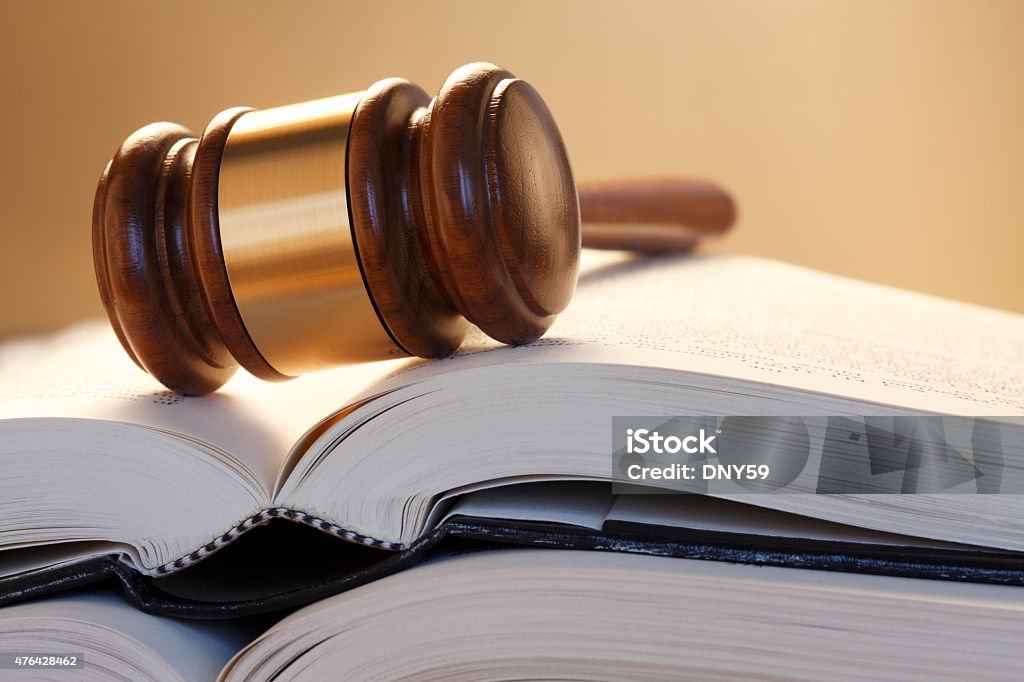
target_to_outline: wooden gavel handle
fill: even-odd
[[[647,252],[688,250],[707,237],[722,234],[730,228],[736,217],[735,203],[722,187],[707,181],[676,178],[640,178],[577,183],[582,222],[582,245],[589,248],[629,250]]]

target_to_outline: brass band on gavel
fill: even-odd
[[[379,359],[402,353],[382,326],[365,287],[350,226],[346,186],[346,146],[351,118],[362,92],[245,113],[232,126],[225,145],[220,170],[218,196],[220,233],[225,265],[239,314],[254,344],[268,364],[284,375],[293,376],[350,362]]]

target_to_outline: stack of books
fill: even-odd
[[[0,668],[72,667],[80,678],[273,680],[296,679],[1013,679],[1024,669],[1024,453],[1024,316],[946,301],[753,258],[717,255],[649,258],[587,253],[577,297],[543,340],[525,347],[500,347],[476,335],[454,357],[438,361],[402,360],[353,366],[273,385],[240,375],[215,395],[198,398],[171,395],[133,365],[105,325],[83,325],[41,342],[0,352]],[[747,471],[709,446],[731,436],[725,420],[737,418],[807,424],[802,441],[777,440],[768,454],[749,440],[746,459],[787,473],[784,489],[762,490],[740,477],[682,493],[662,478],[634,477],[618,426],[631,419],[700,422],[705,438],[688,461]],[[940,453],[905,428],[945,429]]]

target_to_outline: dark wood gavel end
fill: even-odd
[[[342,363],[408,355],[439,358],[458,348],[470,322],[501,343],[520,344],[538,339],[569,302],[575,286],[581,242],[580,205],[585,223],[583,246],[651,250],[690,247],[705,235],[725,231],[735,218],[732,201],[718,186],[694,181],[654,180],[581,185],[577,192],[564,144],[549,110],[532,86],[493,64],[470,64],[453,73],[433,100],[420,87],[398,78],[381,81],[362,93],[267,110],[231,109],[215,117],[200,138],[176,124],[158,123],[140,129],[124,142],[99,180],[93,214],[94,258],[101,297],[118,338],[136,363],[174,391],[196,395],[216,390],[241,365],[260,378],[278,380]]]

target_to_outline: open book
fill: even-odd
[[[543,340],[521,348],[498,347],[476,337],[454,358],[431,362],[411,360],[353,366],[273,386],[240,375],[216,395],[192,399],[169,394],[133,366],[106,328],[84,327],[26,351],[4,372],[0,390],[0,601],[10,601],[114,575],[143,608],[187,615],[237,615],[307,602],[404,568],[450,538],[631,552],[1024,584],[1024,495],[1014,494],[1024,478],[1018,418],[1024,411],[1024,317],[834,277],[779,263],[731,255],[638,260],[618,254],[588,254],[577,297]],[[940,415],[984,416],[1002,432],[1000,480],[1007,494],[791,494],[728,494],[711,489],[708,496],[615,494],[611,419],[631,415],[838,417]]]
[[[0,651],[75,656],[76,669],[49,671],[54,679],[130,679],[251,681],[329,679],[364,680],[604,679],[641,680],[715,679],[832,680],[1005,680],[1019,677],[1024,655],[1019,645],[1024,619],[1024,590],[1006,586],[940,583],[933,581],[739,565],[625,554],[520,549],[452,554],[300,609],[258,636],[249,622],[179,620],[141,614],[107,592],[56,597],[0,608]]]

